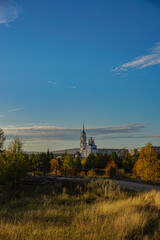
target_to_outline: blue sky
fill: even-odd
[[[160,1],[134,0],[75,0],[49,0],[45,1],[39,0],[29,1],[15,0],[0,0],[0,84],[1,88],[0,101],[0,126],[5,132],[8,142],[16,136],[20,137],[25,141],[24,150],[44,151],[48,148],[52,150],[79,147],[79,138],[83,121],[89,136],[94,136],[98,147],[115,148],[125,147],[130,148],[141,146],[150,141],[155,145],[160,145],[160,113],[159,109],[160,97],[159,91],[160,87]]]

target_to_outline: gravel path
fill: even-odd
[[[132,190],[139,192],[147,192],[153,190],[155,190],[160,191],[160,186],[146,184],[144,183],[139,183],[127,181],[116,180],[119,186],[127,189]],[[74,181],[72,180],[79,181],[83,181],[86,179],[76,177],[56,176],[57,177],[53,176],[48,176],[48,180],[51,179],[49,180],[53,179],[64,180],[68,180],[68,181],[70,180]]]
[[[147,192],[153,190],[155,190],[160,191],[160,186],[146,184],[140,183],[131,182],[125,181],[121,181],[119,180],[117,181],[120,187],[125,187],[127,189],[136,191],[141,192]]]

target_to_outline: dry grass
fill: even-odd
[[[79,194],[75,195],[71,195],[66,194],[67,190],[66,188],[61,194],[57,194],[51,186],[48,190],[47,187],[39,188],[35,187],[32,191],[24,191],[16,190],[2,196],[2,192],[1,191],[0,206],[0,240],[43,240],[52,240],[50,239],[59,240],[90,240],[101,240],[140,239],[145,240],[160,239],[159,235],[160,223],[160,193],[155,191],[149,193],[132,196],[120,191],[116,185],[109,182],[108,181],[107,186],[103,180],[103,183],[91,183],[87,189]],[[102,195],[105,190],[105,199]],[[99,192],[100,185],[102,185],[101,189]],[[95,188],[95,192],[94,194],[93,188]]]

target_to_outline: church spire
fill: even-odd
[[[86,149],[87,144],[86,139],[86,135],[84,127],[84,123],[83,122],[83,126],[80,138],[80,152],[81,152],[85,149]]]

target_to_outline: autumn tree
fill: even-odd
[[[63,168],[63,173],[66,175],[75,175],[75,171],[76,173],[74,163],[73,159],[74,159],[72,155],[68,154],[65,154],[63,162],[63,166],[62,170]]]
[[[92,169],[88,171],[87,174],[88,177],[96,177],[96,173],[94,169]]]
[[[4,133],[2,129],[0,129],[0,152],[2,152],[3,146],[4,143],[6,138],[5,139]]]
[[[52,160],[51,158],[51,174],[57,175],[61,175],[61,168],[59,163],[57,159],[53,158]]]
[[[84,159],[83,157],[81,161],[82,167],[84,170],[85,163],[87,160],[86,156]]]
[[[28,168],[28,157],[23,151],[23,145],[22,141],[18,138],[15,138],[10,144],[8,148],[5,152],[5,154],[0,156],[0,182],[3,183],[10,182],[17,183],[27,174]]]
[[[123,167],[122,164],[122,159],[118,156],[116,152],[112,152],[109,156],[109,161],[114,161],[118,168],[122,168]]]
[[[115,162],[113,160],[107,163],[105,171],[106,171],[106,175],[111,178],[113,178],[117,175],[116,174],[118,168]]]
[[[134,174],[138,177],[143,180],[158,180],[160,175],[160,160],[158,159],[158,155],[156,151],[154,151],[154,148],[153,148],[151,143],[149,143],[144,147],[142,148],[139,154],[139,157],[137,161],[134,166],[133,171]]]

